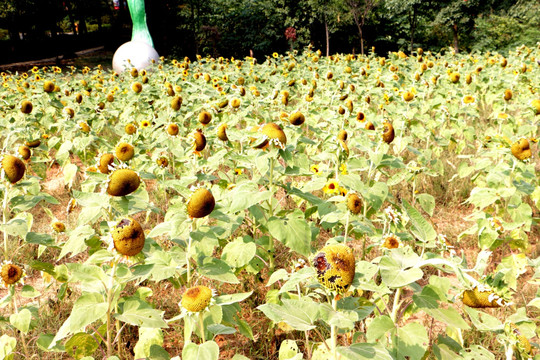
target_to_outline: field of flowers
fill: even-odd
[[[538,340],[540,333],[540,164],[537,143],[540,115],[540,48],[521,47],[508,54],[435,54],[418,49],[416,54],[392,53],[388,57],[343,55],[324,57],[313,49],[283,55],[273,54],[260,65],[253,59],[204,58],[160,61],[151,69],[117,74],[102,68],[35,68],[23,73],[3,73],[0,90],[2,235],[1,246],[0,359],[9,359],[344,359],[540,359]]]

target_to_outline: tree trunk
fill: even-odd
[[[411,28],[410,43],[410,54],[412,54],[414,50],[414,38],[416,26],[416,16],[417,18],[416,6],[413,5],[412,12],[412,16],[410,13],[409,15]]]
[[[457,23],[454,23],[453,26],[453,44],[455,52],[456,53],[460,52],[459,51],[458,42],[458,27]]]
[[[326,14],[324,20],[325,24],[325,28],[326,42],[326,55],[328,58],[329,54],[329,45],[330,47],[329,38],[329,34],[328,23],[326,19]]]

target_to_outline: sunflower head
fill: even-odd
[[[114,155],[109,153],[105,153],[100,157],[98,165],[98,169],[101,173],[105,174],[109,174],[110,172],[109,165],[112,165],[114,160]]]
[[[505,332],[511,337],[514,342],[514,350],[523,356],[521,357],[526,359],[532,358],[533,353],[533,349],[529,341],[525,335],[520,331],[519,327],[512,323],[507,323],[505,327]]]
[[[198,116],[198,119],[201,124],[206,125],[210,123],[212,119],[212,114],[207,111],[201,111]]]
[[[292,114],[291,114],[289,118],[290,123],[293,125],[298,126],[302,125],[305,121],[305,116],[300,112],[296,112]]]
[[[136,133],[137,129],[137,127],[132,123],[130,123],[125,126],[125,133],[128,135],[132,135]]]
[[[0,272],[0,276],[2,280],[5,287],[12,285],[14,285],[22,279],[25,275],[23,268],[18,265],[8,262],[4,262],[1,268]]]
[[[134,256],[141,252],[145,243],[145,239],[144,232],[139,222],[130,217],[121,220],[113,229],[111,233],[116,251],[121,254],[127,256]]]
[[[21,155],[22,159],[27,160],[31,157],[31,151],[29,147],[24,145],[20,145],[18,149],[18,153]]]
[[[450,81],[453,83],[458,83],[460,79],[460,74],[456,72],[452,72],[449,76]]]
[[[515,142],[511,147],[511,151],[514,156],[518,159],[521,160],[525,160],[531,157],[532,156],[532,152],[530,148],[530,145],[528,140],[524,138],[523,138]]]
[[[317,253],[313,259],[312,264],[316,270],[319,283],[328,289],[336,292],[339,294],[345,293],[353,282],[355,271],[355,260],[352,249],[345,245],[341,244],[327,245]]]
[[[183,99],[181,96],[174,96],[170,103],[171,108],[176,111],[178,111],[182,105]]]
[[[383,239],[384,240],[382,245],[380,246],[387,249],[392,249],[399,248],[401,245],[401,243],[399,239],[396,235],[392,234],[388,234],[390,235],[386,235]]]
[[[211,192],[204,188],[199,188],[192,194],[188,202],[187,207],[187,212],[191,218],[201,218],[206,216],[210,214],[213,210],[215,206],[215,200]]]
[[[540,113],[540,99],[535,99],[530,102],[531,106],[536,115],[539,115]]]
[[[57,233],[61,233],[65,232],[66,228],[65,224],[60,221],[53,221],[51,224],[51,228]]]
[[[361,122],[365,121],[365,114],[362,112],[358,112],[356,118],[356,120]]]
[[[193,141],[193,150],[197,152],[203,151],[206,146],[206,138],[201,129],[197,129],[192,135]]]
[[[475,308],[497,308],[509,305],[511,304],[501,297],[492,290],[491,289],[476,285],[472,290],[467,290],[463,291],[461,297],[464,304],[470,307]]]
[[[135,78],[138,77],[139,73],[137,69],[138,68],[133,67],[135,68],[132,68],[130,72],[131,76]]]
[[[124,196],[136,191],[140,184],[140,179],[136,172],[130,169],[116,169],[110,176],[107,189],[106,190],[109,195],[114,196]]]
[[[63,110],[63,112],[67,117],[72,118],[74,117],[75,113],[74,109],[73,109],[69,107],[65,107]]]
[[[23,102],[22,100],[20,111],[25,114],[30,114],[32,111],[33,107],[32,103],[28,100],[24,100]]]
[[[90,131],[90,127],[87,122],[82,121],[78,123],[78,126],[83,133],[89,133]]]
[[[128,161],[132,159],[134,155],[134,147],[130,144],[124,142],[119,144],[118,144],[115,150],[116,157],[120,160],[125,162]]]
[[[231,107],[235,109],[238,109],[239,108],[241,104],[241,100],[237,98],[235,98],[231,100]]]
[[[272,141],[276,143],[278,146],[283,147],[287,144],[287,140],[286,136],[283,130],[278,124],[274,123],[268,123],[263,126],[261,131],[265,135]]]
[[[382,137],[383,141],[389,144],[394,140],[395,134],[394,129],[391,123],[389,122],[385,122],[383,128],[383,132]]]
[[[141,93],[143,87],[141,83],[139,82],[134,82],[131,87],[134,92],[137,93]]]
[[[330,195],[339,193],[339,183],[338,181],[334,179],[333,179],[328,180],[328,181],[323,188],[323,192]]]
[[[20,180],[24,175],[26,168],[24,162],[20,159],[14,156],[10,155],[4,155],[1,161],[2,170],[4,171],[7,178],[13,185]]]
[[[113,102],[114,100],[114,95],[111,93],[109,93],[106,98],[108,102]]]
[[[346,141],[348,138],[348,134],[346,130],[342,129],[343,130],[340,130],[337,136],[337,139],[341,141]]]
[[[347,197],[347,208],[354,214],[359,214],[362,210],[362,201],[360,197],[359,197],[357,193],[349,193]]]
[[[82,94],[78,93],[75,96],[75,98],[76,102],[80,104],[81,102],[82,104],[83,98]]]
[[[504,92],[503,97],[505,101],[508,101],[512,99],[513,95],[512,91],[510,89],[506,89]]]
[[[43,88],[45,92],[50,93],[54,91],[55,89],[55,84],[51,81],[45,81],[43,85]]]
[[[217,130],[217,134],[218,138],[222,141],[228,141],[228,138],[226,132],[227,126],[228,125],[224,123],[220,125]]]
[[[156,161],[157,165],[163,168],[165,168],[167,167],[169,163],[168,164],[168,159],[164,157],[159,157]]]
[[[404,101],[409,102],[413,100],[414,98],[414,94],[410,91],[406,91],[408,92],[403,93],[402,97]]]
[[[365,129],[368,130],[375,130],[375,127],[373,123],[371,122],[367,122],[365,126]]]
[[[202,311],[206,309],[210,304],[213,296],[213,293],[211,289],[205,286],[200,285],[187,289],[183,295],[181,301],[181,306],[188,311],[193,313],[197,313]]]

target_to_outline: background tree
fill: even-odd
[[[363,30],[367,20],[369,16],[372,11],[380,2],[380,0],[346,0],[346,3],[357,27],[360,39],[360,46],[362,56],[364,53],[364,35]]]

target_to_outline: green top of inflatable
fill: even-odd
[[[139,41],[144,42],[148,44],[153,47],[153,43],[146,21],[146,17],[144,0],[127,0],[130,13],[133,25],[132,33],[132,37],[131,41]]]

